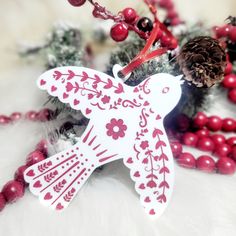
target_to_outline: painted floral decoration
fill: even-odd
[[[124,123],[122,119],[118,119],[118,120],[114,118],[112,119],[111,119],[110,123],[106,124],[107,131],[107,135],[112,137],[115,141],[116,140],[119,138],[123,138],[125,135],[125,131],[127,130],[127,126]]]

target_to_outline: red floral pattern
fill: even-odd
[[[125,135],[125,131],[127,130],[127,126],[125,125],[123,120],[122,119],[118,119],[118,120],[114,118],[112,119],[111,119],[110,123],[106,124],[107,131],[107,135],[112,137],[115,141],[116,140],[119,138],[123,138]]]

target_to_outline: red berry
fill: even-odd
[[[22,183],[24,185],[26,184],[24,180],[24,174],[25,170],[29,167],[25,165],[21,166],[20,166],[15,173],[14,178],[16,181]]]
[[[128,28],[126,24],[122,23],[118,23],[114,25],[111,29],[110,34],[113,40],[118,42],[123,41],[128,37]]]
[[[227,118],[223,120],[222,130],[226,132],[233,132],[235,130],[236,126],[236,121],[234,119],[230,118]]]
[[[0,191],[0,212],[3,210],[6,204],[6,201],[2,193]]]
[[[236,88],[232,89],[228,92],[228,98],[229,98],[231,102],[236,103]]]
[[[167,18],[172,19],[178,17],[178,14],[175,9],[170,9],[172,10],[169,10],[167,14]]]
[[[180,18],[178,17],[176,17],[170,20],[172,21],[170,22],[171,26],[176,26],[180,24],[181,22]]]
[[[171,38],[164,34],[163,34],[160,40],[161,40],[161,46],[164,47],[168,47],[171,43]]]
[[[21,119],[22,115],[20,112],[15,112],[11,114],[10,117],[12,121],[16,121],[20,119]]]
[[[217,146],[216,146],[214,154],[220,158],[225,157],[227,157],[231,151],[232,150],[230,146],[227,144],[221,144]]]
[[[207,127],[212,131],[217,131],[221,130],[222,124],[223,123],[220,117],[216,116],[212,116],[208,118]]]
[[[217,37],[219,38],[223,37],[227,37],[229,34],[231,26],[230,25],[226,25],[221,27],[217,30],[216,34],[217,32]]]
[[[6,125],[12,122],[11,118],[3,115],[0,115],[0,125]]]
[[[37,119],[42,122],[45,122],[51,120],[53,116],[53,111],[51,109],[45,108],[41,110],[40,110],[38,114],[37,115]]]
[[[236,165],[234,161],[232,159],[225,157],[220,159],[219,159],[216,164],[216,168],[217,167],[219,173],[224,174],[230,174],[228,175],[234,174],[236,169]]]
[[[229,74],[228,76],[227,74],[222,82],[223,86],[226,88],[236,88],[236,75],[234,74]]]
[[[193,120],[194,124],[195,127],[200,128],[204,127],[208,121],[208,119],[205,113],[201,112],[198,112],[194,118]]]
[[[199,137],[198,138],[204,137],[208,137],[210,133],[208,129],[202,129],[198,130],[195,134]]]
[[[179,156],[182,152],[182,145],[178,142],[173,142],[170,144],[173,155],[175,158]]]
[[[235,136],[228,138],[226,142],[226,143],[232,147],[232,146],[236,146],[236,136]]]
[[[198,136],[196,134],[189,132],[188,132],[184,134],[182,138],[182,143],[188,146],[192,146],[192,147],[196,146],[198,140]]]
[[[205,137],[203,137],[199,139],[197,145],[198,148],[203,151],[213,151],[215,146],[214,143],[211,138]]]
[[[137,14],[135,10],[132,8],[125,8],[122,12],[125,19],[126,24],[127,23],[131,23],[130,24],[134,23],[135,19],[137,18]]]
[[[13,180],[11,181],[10,181],[6,184],[4,186],[2,190],[2,193],[8,203],[12,203],[19,199],[19,198],[23,197],[24,193],[24,187],[21,183],[14,180]]]
[[[36,150],[32,152],[27,156],[26,163],[27,166],[30,166],[44,160],[45,158],[44,154],[41,152],[37,150]]]
[[[159,4],[160,7],[165,8],[170,4],[171,0],[159,0],[158,4]]]
[[[35,111],[30,111],[26,113],[26,119],[30,120],[31,121],[37,121],[38,119],[38,113]]]
[[[199,157],[196,162],[196,165],[198,169],[206,172],[213,172],[215,169],[215,162],[211,157],[206,155],[203,155]]]
[[[209,138],[211,138],[215,145],[216,146],[221,145],[219,144],[224,144],[226,140],[224,135],[220,134],[214,134]]]
[[[195,168],[196,164],[196,161],[193,155],[189,153],[185,152],[187,153],[184,153],[180,154],[178,158],[177,159],[178,164],[183,167],[188,168]]]
[[[224,74],[226,75],[230,75],[228,74],[232,73],[233,68],[232,63],[231,64],[228,60],[227,65],[228,66],[226,66]]]
[[[236,42],[236,26],[231,26],[230,30],[229,35],[230,40],[234,43]]]
[[[170,43],[168,47],[168,49],[172,50],[178,47],[178,43],[177,39],[173,37],[170,42]]]
[[[40,141],[36,146],[36,150],[40,151],[41,152],[46,156],[48,155],[48,144],[47,140],[44,139]]]
[[[78,7],[83,5],[86,1],[87,0],[68,0],[69,3],[73,6]]]

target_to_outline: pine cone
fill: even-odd
[[[201,36],[193,39],[186,43],[182,48],[178,57],[178,62],[182,71],[186,77],[186,80],[190,81],[198,87],[210,87],[219,82],[223,79],[226,62],[226,55],[224,49],[220,45],[218,40],[212,38],[207,36]]]

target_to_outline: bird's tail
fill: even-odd
[[[88,158],[90,154],[84,146],[82,142],[79,141],[78,143],[67,150],[57,154],[47,159],[28,168],[25,172],[25,181],[29,183],[29,187],[31,192],[39,197],[40,201],[45,205],[51,208],[59,210],[66,208],[91,174],[98,165],[90,158]]]

